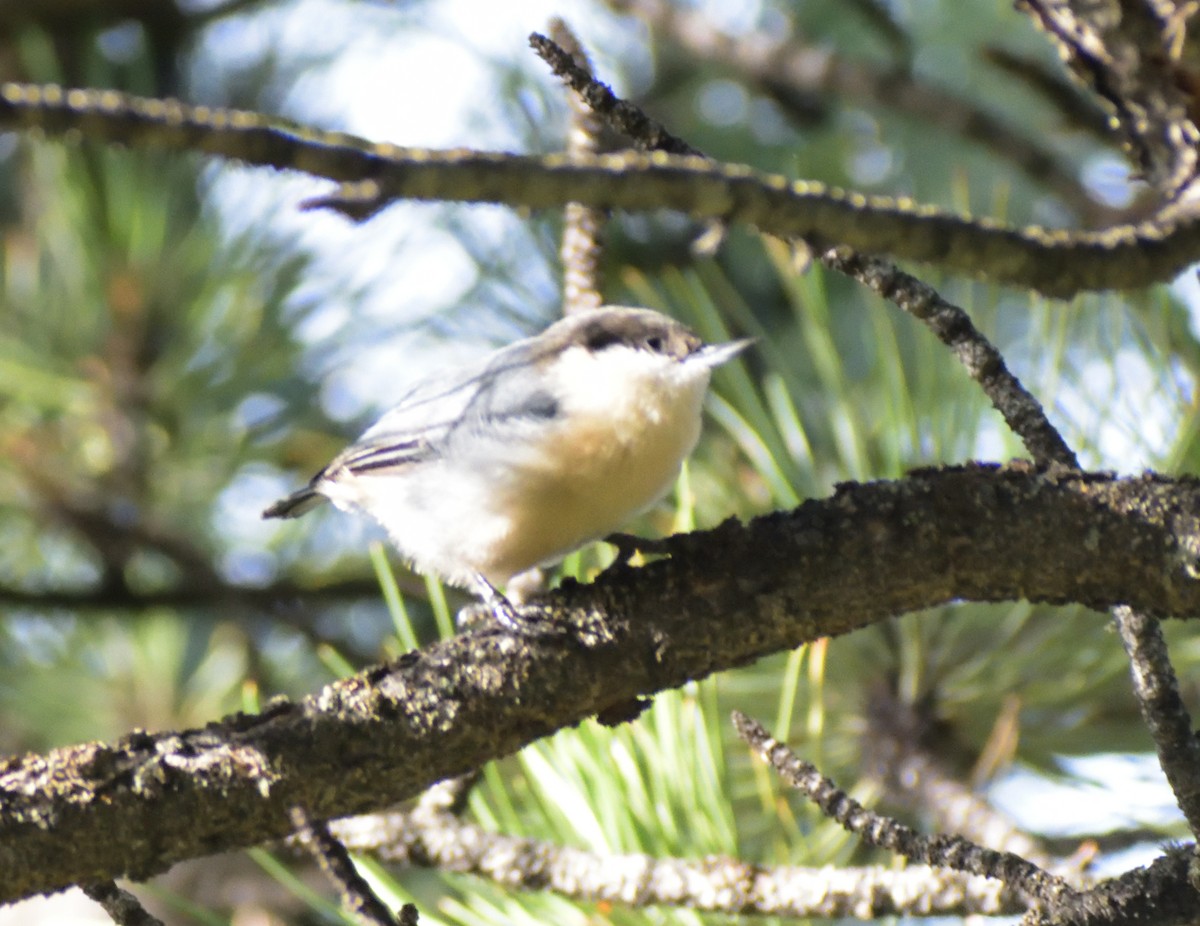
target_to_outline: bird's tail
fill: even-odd
[[[276,502],[263,511],[262,517],[266,519],[273,518],[295,518],[304,515],[326,501],[325,496],[315,491],[310,487],[305,487]]]

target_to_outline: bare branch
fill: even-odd
[[[1194,101],[1186,90],[1190,83],[1185,70],[1179,66],[1179,46],[1173,31],[1187,26],[1162,15],[1161,5],[1148,0],[1022,0],[1018,4],[1053,40],[1073,72],[1112,109],[1125,141],[1150,186],[1171,201],[1197,180],[1199,130],[1192,116]]]
[[[300,804],[324,819],[385,808],[607,708],[828,635],[840,634],[909,610],[961,600],[1079,602],[1098,608],[1121,602],[1149,611],[1200,618],[1200,479],[1130,478],[974,466],[917,473],[903,481],[841,486],[834,497],[740,525],[732,521],[712,531],[674,537],[665,544],[671,555],[641,568],[619,566],[588,586],[566,583],[541,603],[544,619],[562,625],[565,634],[529,640],[491,629],[456,637],[340,682],[298,703],[276,702],[259,716],[235,715],[196,731],[132,734],[114,744],[91,743],[0,762],[0,901],[119,876],[146,878],[179,860],[285,836],[288,808]],[[148,812],[156,816],[156,839],[139,838]]]
[[[864,809],[787,748],[770,737],[759,724],[736,712],[734,720],[742,737],[774,767],[788,783],[803,791],[830,817],[871,844],[940,865],[987,874],[1037,900],[1038,905],[1027,914],[1023,923],[1062,926],[1133,926],[1150,920],[1162,926],[1181,926],[1195,919],[1195,890],[1189,873],[1194,865],[1194,846],[1171,849],[1147,868],[1136,869],[1080,892],[1024,859],[1009,853],[994,852],[953,836],[923,837],[891,819]]]
[[[636,854],[599,854],[545,842],[492,833],[446,814],[407,812],[348,819],[333,823],[334,832],[350,849],[395,865],[425,867],[480,876],[512,889],[550,891],[579,901],[605,901],[632,907],[667,906],[738,915],[872,919],[896,915],[1013,915],[1026,909],[1018,897],[994,881],[922,866],[847,868],[754,865],[728,858],[683,859]]]
[[[150,914],[133,894],[121,888],[113,880],[84,886],[83,891],[88,897],[102,906],[117,926],[163,926],[162,921]]]
[[[700,217],[744,222],[781,237],[798,237],[826,247],[841,243],[869,253],[886,253],[1064,296],[1086,289],[1133,288],[1168,279],[1200,256],[1200,220],[1182,205],[1169,220],[1114,227],[1104,231],[1070,233],[1031,226],[1019,229],[938,211],[903,200],[869,197],[757,172],[749,168],[657,153],[533,157],[473,151],[434,151],[370,144],[356,137],[269,121],[257,115],[126,96],[112,91],[63,90],[47,86],[0,84],[0,126],[40,128],[54,135],[77,131],[90,138],[194,151],[238,159],[257,165],[293,169],[340,182],[370,180],[378,184],[380,202],[403,198],[468,202],[494,202],[537,209],[578,201],[598,208],[675,209]]]
[[[367,926],[396,926],[397,920],[357,870],[346,848],[331,833],[324,821],[314,821],[302,807],[296,806],[290,810],[289,817],[296,830],[297,841],[311,853],[320,868],[338,889],[344,907]]]
[[[595,79],[590,70],[579,65],[571,55],[554,41],[537,33],[532,33],[529,38],[530,45],[551,68],[555,75],[563,79],[592,112],[629,137],[642,150],[661,151],[669,154],[703,156],[701,151],[667,130],[662,124],[651,118],[639,107],[616,96],[608,85]]]
[[[931,719],[917,706],[901,700],[887,685],[879,684],[870,689],[865,710],[866,729],[862,739],[862,763],[868,774],[881,781],[893,802],[918,813],[939,831],[960,834],[978,844],[1022,857],[1042,869],[1059,873],[1057,864],[1046,848],[985,799],[983,795],[950,773],[930,739]]]
[[[604,211],[573,202],[566,205],[560,253],[563,266],[563,309],[565,314],[599,308],[603,301],[601,293],[602,279],[600,265],[603,254],[602,235],[606,216]],[[568,91],[570,114],[566,149],[569,154],[595,154],[601,150],[600,140],[603,126],[591,108],[574,92]],[[551,22],[551,32],[556,42],[578,67],[590,74],[592,68],[577,38],[564,21],[557,18]]]
[[[1009,369],[1001,354],[975,326],[965,311],[944,299],[931,287],[885,261],[855,253],[850,248],[835,248],[819,256],[823,264],[852,277],[926,324],[980,386],[1010,428],[1023,442],[1034,461],[1041,466],[1056,464],[1072,468],[1078,467],[1078,458],[1048,419],[1042,406]]]
[[[734,37],[720,32],[704,14],[665,0],[609,0],[610,7],[635,14],[693,58],[720,67],[734,69],[743,79],[757,84],[789,110],[796,98],[833,97],[891,113],[898,113],[956,134],[986,148],[1013,165],[1033,181],[1051,191],[1079,215],[1091,218],[1103,212],[1079,179],[1077,170],[1044,144],[971,101],[895,67],[877,67],[842,56],[822,45],[807,44],[793,36],[782,42],[779,37],[756,31]]]
[[[1164,855],[1145,868],[1136,868],[1116,878],[1101,882],[1087,891],[1079,893],[1037,916],[1026,917],[1025,922],[1033,926],[1137,926],[1150,922],[1158,926],[1184,926],[1195,922],[1196,892],[1189,875],[1195,859],[1193,846],[1169,848]]]
[[[1178,804],[1193,834],[1200,835],[1200,745],[1194,732],[1189,713],[1181,698],[1178,683],[1158,620],[1123,605],[1113,608],[1113,618],[1130,660],[1134,691],[1145,722],[1153,738],[1160,762]]]
[[[1031,862],[1012,853],[995,851],[978,845],[960,836],[944,834],[924,836],[892,819],[863,807],[784,745],[770,737],[762,726],[744,714],[735,711],[733,719],[739,734],[788,784],[804,793],[826,815],[871,845],[886,849],[913,860],[999,880],[1032,899],[1055,905],[1076,893],[1065,881],[1049,874]]]

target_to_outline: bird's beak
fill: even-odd
[[[706,345],[690,356],[688,360],[696,360],[711,368],[724,364],[755,343],[757,338],[748,338],[724,343]]]

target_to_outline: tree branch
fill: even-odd
[[[790,36],[786,40],[758,31],[735,36],[722,33],[705,14],[666,0],[606,0],[611,8],[637,16],[691,58],[716,67],[732,69],[743,80],[757,84],[786,108],[797,98],[841,99],[845,104],[867,106],[954,134],[987,149],[1057,196],[1080,216],[1092,218],[1103,212],[1079,179],[1077,170],[1050,147],[981,106],[895,66],[874,66],[834,52],[829,47]],[[896,48],[903,39],[903,34],[893,30],[886,34]]]
[[[447,814],[413,811],[348,819],[333,824],[334,834],[354,852],[370,855],[390,864],[472,874],[518,890],[547,890],[579,901],[605,901],[626,906],[666,906],[735,915],[765,915],[795,918],[853,918],[871,921],[885,916],[1019,915],[1026,907],[1018,896],[994,881],[916,865],[905,868],[760,866],[728,858],[661,858],[648,855],[595,853],[551,843],[490,832]]]
[[[1012,430],[1022,439],[1035,462],[1041,466],[1055,464],[1075,469],[1079,465],[1076,456],[1049,421],[1040,404],[1007,367],[1001,354],[975,326],[966,312],[942,298],[934,289],[882,259],[862,255],[847,247],[835,247],[817,255],[824,266],[855,279],[922,322],[944,343],[986,394]],[[638,107],[616,97],[607,86],[594,79],[590,72],[577,64],[573,57],[553,42],[535,33],[529,38],[533,48],[576,93],[617,128],[629,135],[637,145],[690,155],[703,153],[646,116]]]
[[[862,763],[869,775],[880,781],[894,803],[918,813],[940,832],[959,834],[981,845],[1019,856],[1045,870],[1060,873],[1058,864],[1043,845],[987,800],[984,795],[952,774],[935,743],[931,741],[932,719],[916,706],[903,700],[886,683],[871,686],[864,711],[866,727],[862,738]]]
[[[843,485],[833,497],[742,525],[730,521],[715,530],[672,538],[663,545],[671,555],[641,568],[616,567],[588,586],[569,582],[542,602],[545,619],[563,625],[565,634],[521,639],[493,629],[462,635],[342,681],[298,703],[278,702],[258,716],[235,715],[197,730],[151,734],[136,732],[113,744],[90,743],[0,763],[0,902],[120,875],[145,878],[185,858],[282,837],[290,830],[287,810],[298,803],[325,819],[382,809],[602,710],[824,636],[840,634],[907,611],[959,600],[1077,602],[1101,609],[1119,601],[1152,612],[1200,618],[1200,480],[1033,472],[1028,468],[970,467],[915,473],[903,481]],[[145,838],[148,814],[154,816],[154,839]]]
[[[1168,201],[1179,196],[1196,181],[1200,157],[1196,151],[1200,135],[1194,117],[1194,81],[1181,60],[1188,12],[1178,20],[1162,15],[1165,5],[1151,0],[1086,0],[1022,0],[1016,5],[1052,38],[1069,67],[1093,92],[1109,106],[1130,151],[1148,183]]]
[[[11,83],[0,85],[0,126],[38,128],[55,135],[76,131],[89,138],[217,155],[261,166],[292,169],[340,182],[369,182],[380,203],[403,199],[498,203],[531,208],[558,207],[573,201],[599,208],[674,209],[700,217],[748,223],[771,235],[802,238],[818,246],[846,245],[862,251],[927,262],[1001,282],[1030,287],[1051,295],[1067,296],[1086,289],[1133,288],[1167,280],[1200,257],[1200,220],[1194,208],[1181,205],[1170,219],[1076,234],[1031,226],[1020,229],[948,213],[907,201],[872,197],[695,158],[630,152],[593,156],[527,156],[471,151],[433,151],[372,144],[342,133],[324,133],[253,114],[122,95],[114,91],[90,91]]]
[[[1016,855],[989,850],[952,835],[923,836],[890,819],[863,808],[785,746],[770,738],[760,725],[736,712],[733,718],[742,737],[791,784],[806,794],[825,814],[869,842],[910,858],[996,878],[1038,902],[1021,922],[1059,926],[1133,926],[1150,921],[1162,926],[1182,926],[1195,920],[1196,892],[1189,874],[1194,863],[1193,847],[1171,849],[1147,868],[1139,868],[1079,891]]]
[[[819,256],[824,265],[850,276],[925,324],[948,348],[1001,414],[1009,428],[1022,440],[1035,463],[1042,467],[1055,464],[1071,468],[1078,467],[1078,458],[1049,420],[1042,406],[1009,369],[998,349],[980,332],[964,310],[942,298],[933,288],[884,260],[856,253],[848,248],[833,248]]]
[[[788,785],[800,791],[828,817],[870,845],[883,848],[917,862],[1000,880],[1035,901],[1054,904],[1075,895],[1073,888],[1060,878],[1049,874],[1033,863],[1011,852],[998,852],[953,834],[923,835],[900,823],[866,808],[851,798],[809,763],[802,760],[786,746],[770,737],[761,725],[744,714],[735,711],[733,721],[742,739],[770,765]]]
[[[1134,691],[1142,716],[1155,744],[1160,763],[1173,793],[1193,835],[1200,835],[1200,742],[1194,732],[1189,713],[1181,697],[1175,672],[1171,663],[1159,621],[1124,605],[1113,608],[1113,619],[1130,660]]]
[[[113,880],[97,884],[85,885],[82,890],[89,898],[98,903],[118,926],[163,926],[162,921],[150,914],[133,894],[122,889]]]
[[[607,217],[604,211],[573,202],[566,205],[560,253],[563,269],[563,315],[599,308],[603,302],[602,287],[603,230]],[[576,92],[567,89],[570,112],[566,149],[568,154],[594,154],[601,151],[602,122]],[[569,26],[561,19],[555,18],[549,28],[555,39],[584,71],[590,73],[591,68],[585,52]]]
[[[347,849],[330,831],[326,821],[316,821],[302,808],[298,806],[290,809],[289,818],[297,830],[296,839],[313,856],[319,867],[337,888],[344,907],[366,926],[396,926],[398,920],[357,870]]]

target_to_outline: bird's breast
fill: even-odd
[[[522,463],[513,467],[506,491],[495,502],[509,520],[510,529],[504,543],[496,547],[501,560],[492,570],[498,574],[514,567],[515,571],[553,561],[587,542],[610,534],[663,496],[673,484],[682,462],[698,440],[700,425],[698,407],[687,414],[648,414],[614,423],[610,416],[578,416],[545,434],[536,449],[524,455]]]

